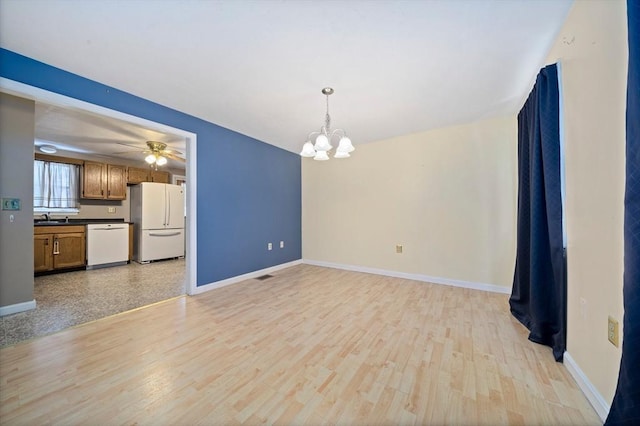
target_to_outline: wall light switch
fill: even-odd
[[[281,249],[284,248],[284,241],[280,241],[280,247]]]
[[[2,198],[2,210],[21,210],[21,203],[19,198]]]
[[[272,250],[273,246],[272,243],[268,243],[268,250]]]
[[[401,245],[396,245],[396,253],[400,254],[403,253],[403,246]]]

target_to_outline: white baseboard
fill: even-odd
[[[610,406],[596,389],[569,353],[564,351],[563,362],[569,372],[576,382],[578,386],[582,391],[595,410],[602,421],[604,422],[609,414]]]
[[[305,259],[302,261],[306,264],[345,270],[375,274],[432,283],[472,289],[505,294],[511,294],[510,288],[492,284],[481,283],[437,277],[379,269],[359,266],[339,264]]]
[[[36,303],[35,299],[30,301],[0,307],[0,316],[3,316],[21,312],[31,310],[36,308]]]
[[[196,287],[193,293],[194,295],[206,292],[218,288],[238,283],[242,281],[254,278],[280,270],[286,268],[297,265],[302,263],[302,259],[297,260],[277,265],[267,268],[255,271],[226,279],[203,285]]]

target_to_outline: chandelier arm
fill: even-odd
[[[345,136],[347,136],[346,131],[342,129],[338,128],[331,131],[331,137],[338,135]]]
[[[310,133],[309,134],[307,138],[308,141],[311,141],[311,139],[314,135],[318,135],[323,134],[320,130],[320,132],[316,131],[314,131]]]

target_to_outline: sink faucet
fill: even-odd
[[[46,221],[50,221],[50,213],[45,213],[41,215],[44,216]]]

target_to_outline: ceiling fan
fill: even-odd
[[[158,166],[162,166],[166,164],[168,159],[174,160],[185,163],[185,158],[181,157],[185,154],[172,149],[167,149],[167,144],[162,142],[154,141],[148,141],[146,142],[148,149],[140,151],[128,151],[114,154],[127,154],[139,152],[146,154],[145,161],[157,171]]]

